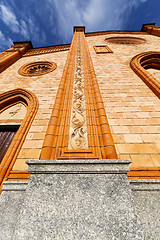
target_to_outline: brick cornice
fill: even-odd
[[[70,44],[64,44],[66,45],[61,45],[46,47],[38,48],[30,49],[22,56],[25,57],[26,57],[38,55],[47,54],[56,52],[67,51],[70,49]]]
[[[85,33],[85,36],[88,37],[97,36],[101,35],[114,34],[128,34],[133,35],[131,34],[137,35],[135,34],[140,35],[145,35],[149,33],[138,31],[103,31],[101,32],[95,32]]]
[[[17,43],[9,49],[4,51],[5,52],[0,53],[0,73],[2,72],[10,66],[19,59],[24,55],[22,54],[25,54],[28,48],[29,50],[30,46],[30,43],[21,43],[20,45],[20,41],[17,45]]]

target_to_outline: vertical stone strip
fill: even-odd
[[[102,99],[99,88],[90,54],[85,37],[84,28],[80,27],[76,27],[71,46],[63,73],[50,120],[43,146],[40,159],[78,159],[76,158],[85,159],[112,159],[116,159],[117,155],[107,119]]]
[[[81,50],[81,39],[80,32],[78,32],[77,40],[77,44],[76,61],[74,78],[73,87],[72,99],[71,114],[71,118],[69,134],[69,142],[68,149],[72,149],[76,150],[81,149],[88,149],[87,125],[86,109],[85,92],[84,80],[83,65],[83,60]]]

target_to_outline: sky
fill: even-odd
[[[71,43],[73,32],[73,26],[82,25],[86,27],[86,32],[104,31],[111,30],[141,30],[143,23],[148,23],[155,22],[157,26],[160,26],[160,0],[0,0],[0,52],[8,48],[10,48],[14,41],[18,41],[31,40],[34,48],[39,47]]]

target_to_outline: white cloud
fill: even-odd
[[[58,1],[54,0],[49,0],[50,4],[54,4],[55,9],[56,8],[58,23],[59,34],[62,35],[63,33],[63,39],[67,41],[70,37],[73,31],[73,26],[76,25],[83,25],[84,23],[82,17],[82,11],[83,10],[79,9],[78,1],[72,0],[65,0],[67,1],[61,0]]]
[[[5,41],[5,38],[2,32],[0,30],[0,43]]]
[[[20,32],[23,37],[28,38],[29,38],[28,28],[26,22],[24,20],[20,20]]]
[[[53,37],[53,42],[58,40],[64,43],[70,42],[73,34],[73,25],[84,25],[86,28],[86,32],[112,30],[117,29],[115,30],[123,29],[130,15],[131,11],[139,6],[149,0],[80,0],[45,0],[45,8],[43,0],[39,0],[38,7],[35,7],[36,5],[33,0],[27,0],[24,4],[24,8],[30,11],[21,11],[18,5],[15,4],[16,0],[10,0],[10,4],[6,5],[6,1],[1,0],[0,7],[0,18],[13,32],[21,35],[21,39],[30,39],[35,41],[39,44],[44,44],[47,39],[47,34],[50,33],[49,38]],[[0,33],[0,39],[2,39],[2,35]]]
[[[19,31],[19,24],[15,15],[11,10],[11,9],[2,4],[0,4],[1,16],[1,18],[3,21],[13,32],[18,33]]]
[[[67,39],[71,37],[72,29],[74,25],[86,25],[86,31],[99,31],[113,29],[122,29],[132,9],[137,7],[148,0],[91,0],[87,1],[81,0],[81,5],[78,0],[48,0],[48,4],[52,7],[56,8],[56,11],[58,15],[57,19],[58,23],[59,33],[63,35],[63,39]],[[82,7],[84,3],[85,7]]]
[[[31,33],[34,34],[34,30],[35,26],[33,18],[32,20],[31,17],[28,19],[28,28]]]
[[[0,31],[0,50],[3,49],[7,49],[11,47],[12,44],[13,46],[13,42],[9,37],[5,37],[3,33]]]

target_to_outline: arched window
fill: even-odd
[[[13,90],[0,94],[0,134],[1,138],[0,143],[1,150],[0,161],[1,162],[0,167],[0,185],[3,180],[7,178],[13,166],[23,143],[31,125],[36,113],[38,109],[38,100],[36,96],[30,91],[18,88],[18,89]]]
[[[151,69],[153,69],[160,70],[160,53],[158,52],[145,52],[147,53],[142,53],[132,58],[131,63],[131,67],[136,74],[141,78],[152,91],[160,98],[160,80],[159,80],[152,75],[149,71],[146,70]]]

